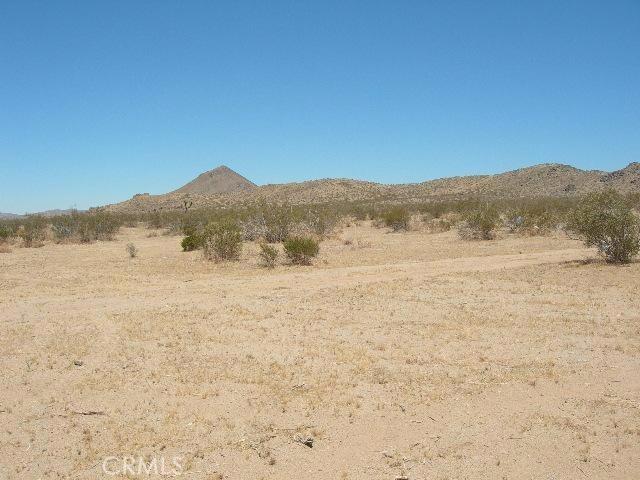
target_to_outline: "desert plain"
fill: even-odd
[[[259,267],[256,244],[245,242],[241,261],[222,264],[203,261],[201,252],[181,252],[179,238],[138,228],[123,228],[115,241],[81,245],[47,245],[0,254],[0,479],[126,478],[261,479],[640,479],[640,264],[609,266],[581,244],[562,235],[524,237],[502,233],[493,241],[462,241],[454,231],[432,234],[418,231],[395,233],[362,222],[351,224],[321,244],[320,256],[312,266]],[[140,474],[140,457],[149,465],[167,462],[166,470]],[[138,257],[129,259],[125,247],[131,241],[138,247]]]

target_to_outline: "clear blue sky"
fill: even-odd
[[[444,176],[496,172],[543,162],[567,163],[583,168],[613,170],[640,159],[640,0],[588,1],[454,1],[226,1],[51,1],[1,0],[0,11],[0,211],[19,213],[51,208],[86,207],[123,200],[138,192],[161,193],[176,188],[203,171],[224,163],[260,185],[322,177],[352,177],[384,182],[420,181]]]

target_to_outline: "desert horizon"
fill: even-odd
[[[0,264],[0,480],[291,480],[636,480],[640,479],[640,26],[640,4],[637,0],[562,2],[313,1],[55,1],[5,0],[0,3],[0,213]]]
[[[298,182],[257,184],[236,172],[226,165],[220,165],[199,175],[179,188],[163,194],[135,193],[131,199],[173,197],[174,203],[173,209],[181,209],[181,200],[200,195],[211,196],[241,194],[253,190],[259,191],[263,189],[266,195],[273,197],[274,193],[268,190],[285,190],[317,184],[339,182],[345,184],[395,188],[399,190],[417,185],[432,185],[455,182],[462,184],[429,192],[420,192],[413,195],[430,200],[437,200],[439,196],[445,198],[453,194],[452,190],[457,189],[456,195],[474,195],[516,197],[528,196],[532,197],[578,195],[606,188],[612,188],[622,193],[637,192],[640,184],[640,162],[630,162],[626,167],[610,172],[596,169],[584,170],[568,165],[551,163],[539,164],[495,174],[474,174],[465,176],[445,177],[408,183],[384,184],[361,179],[339,178],[329,178],[311,179]],[[509,185],[505,191],[496,191],[483,185],[484,191],[472,184],[476,179],[492,180],[496,183],[507,183],[502,178],[522,174],[517,185]],[[39,215],[52,216],[66,214],[79,209],[52,209],[23,214],[9,213],[0,213],[0,218],[8,219],[26,215]],[[87,211],[101,208],[118,209],[121,204],[126,204],[126,200],[119,203],[90,207]],[[312,191],[302,203],[317,203],[318,193]],[[327,202],[344,199],[344,192],[341,197],[322,195],[322,201]],[[291,199],[282,194],[276,199],[271,201],[287,202]],[[532,190],[523,192],[520,188],[526,185],[530,188],[530,183],[534,184]],[[233,200],[237,205],[249,199],[240,197]],[[208,199],[204,197],[204,202],[195,208],[208,206]],[[545,172],[550,178],[533,178]],[[566,182],[560,190],[553,183]],[[579,183],[584,183],[578,188],[575,183],[577,177]],[[556,175],[549,175],[549,172],[560,172]],[[307,200],[311,195],[315,195],[312,201]]]

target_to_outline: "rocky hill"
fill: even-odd
[[[250,190],[256,188],[255,184],[243,177],[226,166],[223,165],[201,174],[196,178],[178,189],[169,193],[174,194],[222,194]]]
[[[423,201],[470,196],[511,197],[572,196],[612,187],[623,193],[640,192],[640,163],[632,163],[623,169],[611,172],[581,170],[567,165],[555,164],[543,164],[494,175],[484,175],[446,178],[411,184],[385,184],[349,179],[326,179],[292,183],[257,186],[227,167],[219,167],[203,174],[179,189],[164,195],[139,194],[124,202],[106,206],[107,210],[125,212],[147,212],[161,210],[176,210],[182,208],[185,200],[193,203],[193,208],[250,204],[259,202],[301,204],[346,201]]]

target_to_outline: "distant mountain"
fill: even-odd
[[[411,184],[385,184],[349,179],[325,179],[294,183],[257,186],[226,167],[221,167],[205,173],[179,189],[164,195],[139,194],[124,202],[106,206],[109,211],[138,212],[181,209],[186,199],[194,203],[192,208],[211,207],[221,207],[262,202],[305,204],[344,201],[427,201],[478,196],[504,198],[549,196],[553,197],[574,196],[611,187],[623,193],[640,192],[640,163],[631,163],[625,168],[612,172],[585,170],[562,164],[543,164],[494,175],[483,175],[446,178]]]
[[[70,215],[75,212],[82,212],[81,210],[71,209],[54,209],[50,210],[47,210],[42,212],[38,212],[37,215],[45,216],[46,217],[50,217],[66,215]]]
[[[227,167],[223,165],[201,174],[196,178],[178,189],[169,193],[217,194],[221,194],[254,189],[256,185],[242,176]]]
[[[83,212],[79,210],[71,209],[60,210],[62,209],[54,209],[52,210],[48,210],[40,212],[32,213],[27,213],[23,215],[14,214],[8,213],[0,213],[0,219],[7,219],[20,218],[29,215],[37,215],[47,217],[51,217],[65,215],[71,215],[74,211]]]

